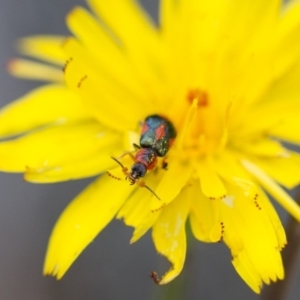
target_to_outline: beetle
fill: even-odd
[[[126,152],[123,156],[129,154],[133,158],[134,162],[130,172],[122,164],[118,159],[112,157],[122,168],[122,170],[131,185],[137,183],[140,187],[145,187],[159,199],[159,197],[143,182],[139,180],[146,175],[147,171],[154,169],[157,163],[157,157],[164,157],[174,142],[177,134],[174,125],[166,118],[160,115],[157,114],[146,117],[144,121],[142,127],[139,146],[135,144],[134,145],[137,151],[134,157],[130,152]],[[166,163],[163,163],[163,167],[166,168]]]

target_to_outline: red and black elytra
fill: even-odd
[[[169,149],[172,145],[176,137],[176,130],[172,123],[164,117],[157,115],[152,115],[147,117],[144,122],[142,127],[142,131],[140,139],[140,146],[143,148],[149,148],[153,149],[156,153],[156,155],[160,157],[164,157],[167,153]]]
[[[131,184],[137,183],[140,187],[145,187],[149,190],[159,199],[159,198],[144,182],[140,182],[139,179],[145,176],[148,170],[152,170],[156,166],[157,162],[157,157],[164,157],[167,153],[169,149],[172,145],[176,137],[176,130],[172,123],[166,118],[160,115],[149,115],[144,121],[142,126],[142,130],[140,138],[140,146],[134,145],[138,150],[134,157],[131,153],[124,153],[132,156],[134,162],[129,173],[128,169],[123,166],[116,158],[112,157],[122,168],[124,174]]]

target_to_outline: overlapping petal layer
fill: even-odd
[[[134,228],[132,242],[136,241],[152,228],[152,235],[156,249],[170,261],[172,268],[164,275],[159,283],[164,284],[176,277],[183,267],[186,251],[185,221],[189,217],[194,237],[205,242],[224,241],[231,250],[233,267],[255,292],[259,293],[263,283],[268,284],[284,277],[280,253],[287,241],[280,220],[262,188],[270,194],[299,221],[300,208],[279,184],[291,189],[300,183],[300,155],[285,148],[280,139],[299,144],[299,106],[300,44],[299,40],[300,20],[300,2],[296,1],[283,7],[281,1],[161,0],[158,28],[136,0],[120,1],[88,0],[95,15],[77,6],[67,17],[67,24],[74,35],[63,42],[60,37],[34,37],[20,41],[20,48],[23,53],[60,66],[66,59],[63,76],[66,84],[47,86],[40,89],[2,110],[0,114],[0,135],[4,137],[25,134],[17,138],[0,143],[0,169],[11,172],[24,172],[26,180],[34,182],[54,182],[96,175],[114,167],[116,163],[111,156],[119,160],[120,166],[108,172],[112,178],[103,175],[72,202],[59,219],[50,240],[44,272],[61,278],[76,258],[115,215]],[[141,122],[150,114],[158,114],[169,119],[177,129],[177,138],[167,157],[168,169],[162,171],[160,161],[155,169],[143,179],[149,189],[132,187],[123,179],[134,162],[129,155],[118,156],[123,152],[135,150],[131,143],[137,143]],[[57,67],[28,64],[17,60],[12,65],[12,72],[20,76],[31,76],[25,66],[31,67],[33,78],[41,71],[41,78],[58,81]],[[161,200],[151,193],[152,189]]]
[[[185,223],[190,207],[190,203],[194,195],[191,192],[191,187],[186,187],[167,208],[163,210],[156,222],[154,223],[153,228],[152,235],[154,243],[158,252],[167,258],[172,265],[171,269],[163,276],[159,283],[160,284],[166,284],[177,276],[178,276],[182,269],[184,264],[186,252],[186,238]]]
[[[102,158],[103,166],[95,165],[100,169],[93,174],[88,175],[93,175],[103,172],[103,167],[110,165],[112,161],[108,155],[114,150],[121,149],[120,140],[120,135],[107,131],[95,121],[84,121],[74,123],[73,122],[41,129],[26,135],[15,140],[11,140],[0,143],[0,154],[2,158],[0,164],[0,169],[9,172],[28,172],[32,179],[33,173],[40,174],[46,172],[56,171],[57,173],[66,166],[78,163],[82,164],[85,160],[89,160],[91,156],[99,155],[99,153],[104,155]],[[42,174],[42,175],[47,183],[47,175]],[[50,176],[49,182],[53,181]],[[75,178],[79,176],[74,174]]]
[[[44,64],[46,63],[35,62],[31,60],[25,59],[15,59],[10,61],[8,65],[8,70],[11,75],[24,79],[58,83],[63,82],[63,75],[60,68],[53,66]]]
[[[61,46],[65,38],[66,37],[60,36],[49,36],[51,35],[46,36],[42,35],[41,36],[33,36],[21,39],[18,43],[18,47],[19,51],[26,55],[53,63],[62,66],[65,62],[66,58],[63,51],[61,50]]]
[[[63,85],[47,85],[31,92],[5,107],[0,113],[0,121],[1,125],[0,130],[0,137],[5,137],[11,135],[16,135],[38,127],[52,123],[63,123],[67,121],[85,119],[90,117],[77,94],[74,93]]]
[[[125,182],[120,182],[117,190],[115,187],[115,182],[107,176],[104,176],[91,184],[88,188],[75,198],[65,210],[57,222],[50,239],[44,267],[44,274],[52,275],[61,278],[73,262],[85,248],[111,220],[115,215],[128,196],[133,192],[132,188]]]

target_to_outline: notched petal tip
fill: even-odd
[[[162,256],[168,260],[171,264],[171,266],[167,272],[166,272],[160,277],[156,271],[152,271],[149,276],[153,280],[155,284],[160,285],[164,285],[170,282],[180,274],[181,270],[178,271],[174,265],[167,257],[162,254]]]
[[[183,268],[186,255],[186,236],[185,227],[186,221],[190,207],[191,200],[193,196],[192,189],[186,186],[180,194],[167,208],[163,210],[159,217],[153,226],[152,235],[155,246],[158,253],[167,259],[171,263],[171,268],[164,274],[159,282],[160,285],[168,283],[180,274]]]
[[[58,274],[59,272],[59,264],[56,264],[52,267],[54,268],[49,268],[49,267],[46,262],[44,267],[43,274],[45,276],[50,276],[54,277],[58,280],[62,278],[62,275],[59,276]]]
[[[71,264],[72,264],[67,257],[59,257],[54,253],[48,249],[45,259],[43,271],[43,275],[46,276],[53,277],[57,280],[60,280],[65,274],[68,270]]]

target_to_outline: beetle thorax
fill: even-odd
[[[136,153],[135,158],[135,162],[143,164],[146,168],[147,170],[151,170],[152,169],[156,166],[157,160],[157,154],[154,149],[150,148],[142,148]]]

